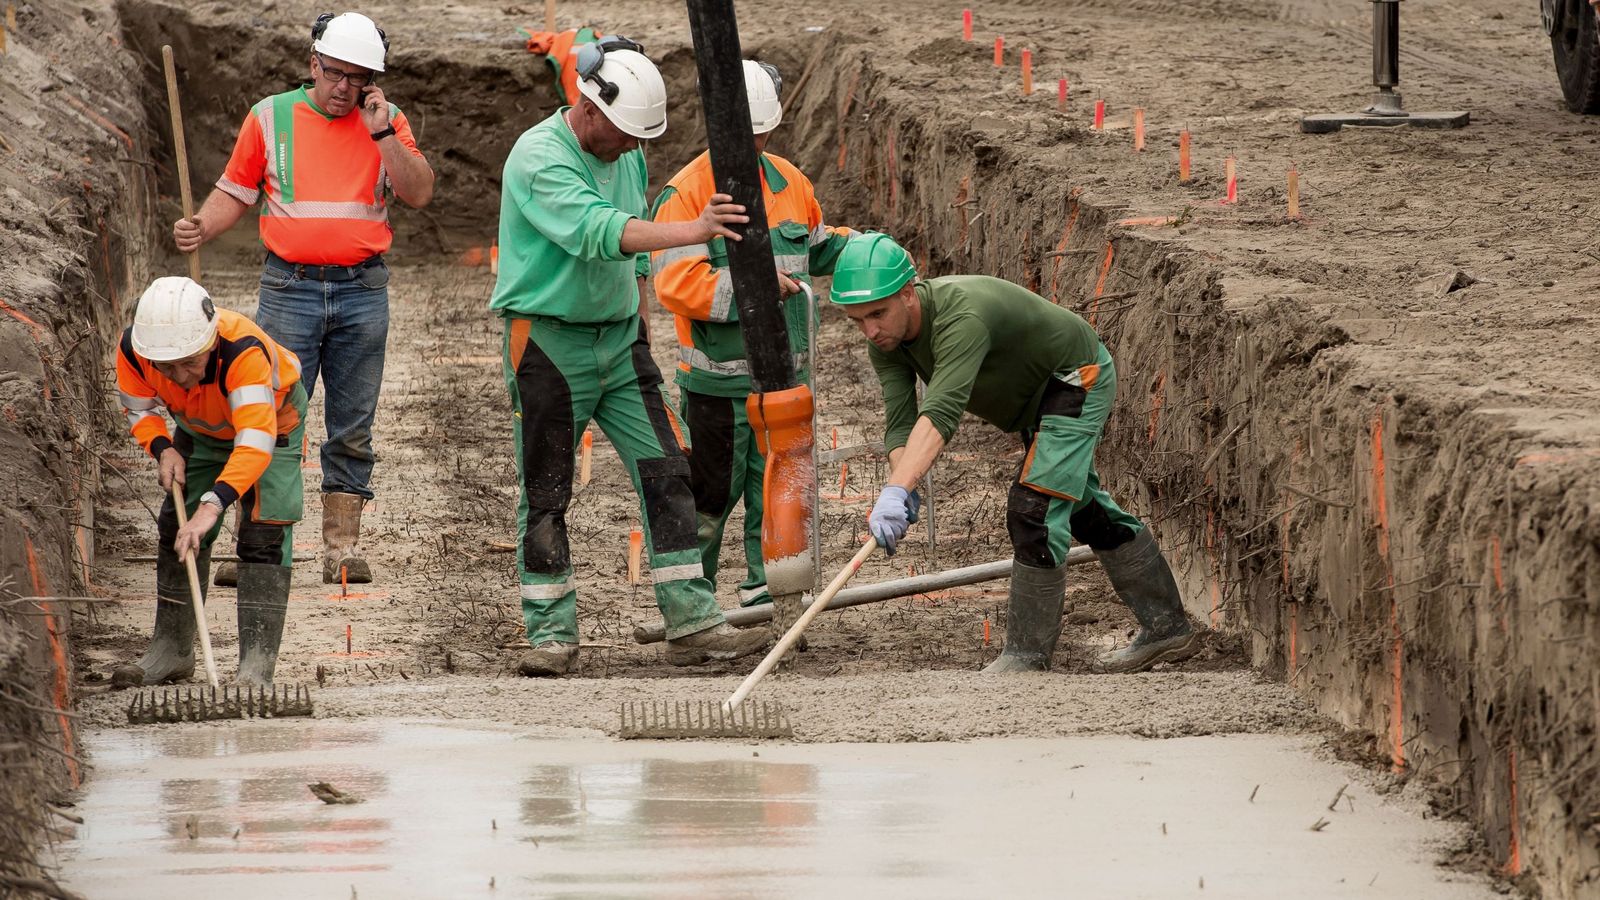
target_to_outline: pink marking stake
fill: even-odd
[[[1062,112],[1066,112],[1068,99],[1068,79],[1062,78],[1058,80],[1058,110]]]
[[[1237,185],[1236,162],[1235,157],[1230,155],[1225,161],[1226,196],[1223,204],[1236,204],[1238,199],[1237,192]]]
[[[1004,40],[1003,36],[997,36],[995,40],[994,49],[994,67],[1002,67],[1004,64]]]
[[[1094,109],[1093,128],[1096,130],[1103,130],[1104,126],[1105,112],[1105,103],[1104,99],[1096,99]]]
[[[973,33],[973,16],[971,8],[965,8],[962,13],[963,23],[963,40],[971,42]]]

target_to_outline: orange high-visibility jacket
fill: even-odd
[[[576,51],[581,45],[597,41],[604,34],[591,26],[578,29],[558,32],[535,32],[525,28],[520,30],[527,36],[526,49],[531,53],[544,56],[558,79],[567,105],[576,105],[580,96],[576,66]]]
[[[716,396],[739,397],[751,391],[724,240],[717,236],[709,243],[652,252],[651,259],[655,291],[662,305],[674,314],[680,354],[676,383],[682,388]],[[773,154],[761,153],[758,157],[775,266],[808,284],[812,275],[831,275],[836,258],[853,232],[850,228],[826,226],[811,182],[794,164]],[[652,217],[656,222],[682,222],[696,219],[716,191],[708,150],[691,162],[671,179],[658,197]],[[797,369],[804,364],[802,355],[809,344],[804,296],[796,295],[785,303],[786,322]]]
[[[260,236],[267,249],[289,262],[311,265],[350,266],[387,251],[392,242],[386,195],[390,183],[377,146],[357,111],[332,119],[313,102],[304,87],[259,101],[247,115],[224,173],[215,186],[249,207],[266,198],[260,214]],[[405,115],[390,103],[391,123],[398,139],[413,155],[421,157]]]
[[[217,315],[218,334],[200,385],[186,391],[160,373],[150,361],[139,356],[132,347],[131,327],[123,332],[116,361],[118,390],[132,433],[139,445],[156,458],[174,442],[160,411],[165,408],[181,428],[195,436],[233,442],[233,450],[213,489],[227,507],[251,488],[267,468],[280,435],[287,435],[299,422],[299,412],[287,398],[301,377],[298,357],[278,345],[250,319],[238,313],[219,309]]]

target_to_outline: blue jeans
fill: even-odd
[[[320,452],[324,492],[350,493],[373,499],[369,484],[374,462],[371,433],[383,375],[389,319],[387,288],[390,272],[382,262],[355,271],[349,280],[317,280],[284,267],[275,260],[269,260],[262,270],[256,323],[273,339],[299,357],[308,398],[315,393],[319,371],[324,383],[326,439]]]

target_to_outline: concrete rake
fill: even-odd
[[[782,705],[774,701],[748,701],[748,696],[760,680],[770,672],[799,639],[812,620],[821,612],[857,571],[879,544],[870,537],[848,564],[810,605],[726,701],[635,702],[622,704],[619,737],[624,739],[647,738],[672,739],[717,738],[793,738],[793,730]]]
[[[308,717],[313,715],[313,703],[309,688],[285,685],[280,688],[265,686],[254,687],[244,686],[214,688],[171,688],[158,691],[140,691],[130,703],[127,712],[129,724],[173,723],[252,718]]]

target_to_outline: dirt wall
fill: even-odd
[[[0,316],[0,685],[0,771],[0,886],[19,891],[49,884],[49,876],[26,861],[59,823],[52,812],[81,777],[72,709],[73,626],[92,613],[94,501],[101,476],[99,448],[117,425],[106,395],[110,340],[120,326],[134,284],[142,280],[148,262],[152,172],[129,60],[120,54],[116,25],[100,3],[21,4],[0,73]]]
[[[1293,278],[1210,251],[1183,218],[1146,221],[1110,192],[1097,191],[1093,167],[1074,165],[1074,145],[1090,141],[1088,130],[1059,118],[1021,135],[1011,123],[981,114],[944,120],[913,73],[877,65],[882,56],[847,38],[830,38],[818,57],[828,61],[801,98],[789,127],[809,137],[795,156],[822,184],[832,220],[885,228],[902,239],[927,273],[984,272],[1017,281],[1082,313],[1097,326],[1117,359],[1121,395],[1099,461],[1112,489],[1152,522],[1180,572],[1190,612],[1214,627],[1247,635],[1255,664],[1291,683],[1337,721],[1371,735],[1370,748],[1402,778],[1423,777],[1442,783],[1479,826],[1492,856],[1554,896],[1581,896],[1600,858],[1593,830],[1600,808],[1593,749],[1600,694],[1593,667],[1600,636],[1594,615],[1599,527],[1594,500],[1598,465],[1589,446],[1551,452],[1528,426],[1527,412],[1486,409],[1475,378],[1445,390],[1394,374],[1407,347],[1383,347],[1347,325],[1353,300],[1339,292],[1337,268],[1317,278]],[[974,53],[950,38],[934,57]]]

